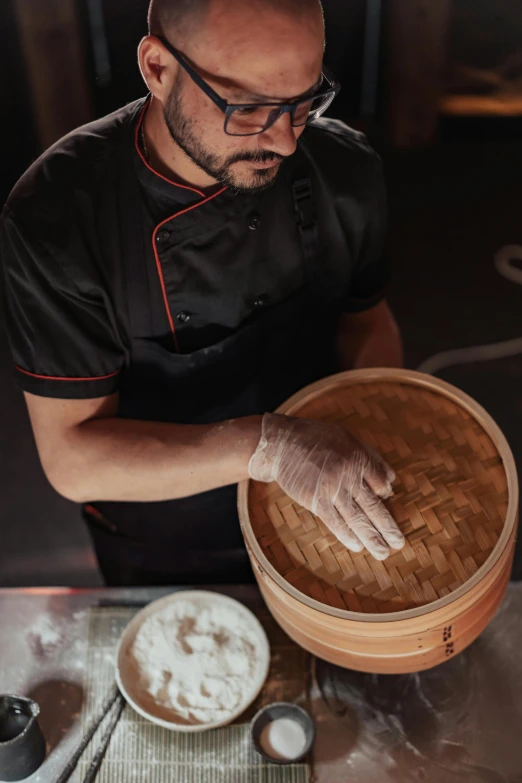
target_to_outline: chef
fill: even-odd
[[[52,486],[65,497],[82,504],[104,579],[111,585],[236,582],[251,577],[236,512],[236,483],[247,478],[277,482],[292,498],[317,514],[349,549],[384,559],[405,540],[382,502],[392,491],[393,472],[379,455],[335,427],[269,413],[303,386],[342,369],[401,365],[401,341],[385,297],[388,270],[383,255],[386,218],[381,162],[362,136],[336,120],[320,119],[339,91],[339,84],[323,63],[324,26],[319,0],[152,0],[149,12],[149,34],[139,44],[139,64],[149,95],[67,135],[45,152],[16,183],[2,214],[1,252],[5,279],[5,313],[17,378],[24,392],[42,465]]]

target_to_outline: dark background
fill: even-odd
[[[505,245],[522,245],[522,4],[515,0],[326,0],[327,62],[344,86],[330,113],[366,131],[383,158],[388,178],[391,217],[389,251],[395,273],[388,296],[403,332],[408,367],[416,368],[433,354],[450,349],[489,344],[522,336],[522,287],[500,275],[493,264],[496,252]],[[73,127],[109,112],[145,93],[137,65],[136,46],[146,31],[146,0],[2,0],[0,7],[0,99],[2,104],[0,194],[2,204],[15,181],[46,146]],[[0,584],[95,584],[99,582],[90,546],[75,506],[62,499],[48,486],[40,468],[21,393],[14,387],[6,338],[0,330]],[[493,415],[511,443],[518,465],[522,465],[522,357],[518,356],[448,367],[437,375],[467,391]],[[514,575],[522,579],[522,555],[518,555]],[[522,271],[522,260],[513,259],[513,266]]]

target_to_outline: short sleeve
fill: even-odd
[[[357,313],[372,308],[385,298],[390,278],[390,270],[386,250],[386,242],[388,218],[387,211],[387,197],[381,161],[374,152],[372,155],[372,165],[367,184],[367,190],[362,205],[362,219],[364,223],[359,251],[352,270],[350,281],[344,296],[343,310],[348,313]]]
[[[123,364],[123,349],[112,325],[115,319],[110,317],[104,297],[94,282],[92,286],[85,285],[85,271],[75,281],[70,271],[66,271],[44,244],[31,236],[28,228],[6,206],[0,220],[0,254],[3,272],[3,291],[5,324],[16,371],[16,380],[23,390],[39,396],[73,399],[94,398],[108,395],[117,392],[119,371]]]

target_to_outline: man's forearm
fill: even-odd
[[[89,420],[70,430],[64,438],[62,457],[53,459],[52,472],[47,471],[50,481],[60,493],[77,502],[94,500],[129,501],[160,501],[184,497],[238,482],[248,477],[248,463],[259,442],[261,427],[261,417],[250,417],[208,425],[183,425],[111,418],[101,418]]]
[[[402,341],[399,329],[393,315],[385,303],[382,303],[371,311],[350,317],[346,315],[341,321],[337,342],[337,351],[339,370],[359,369],[375,367],[394,367],[399,368],[404,366],[404,358]]]
[[[353,369],[359,369],[377,367],[385,367],[400,368],[404,366],[404,360],[402,343],[399,332],[395,324],[388,329],[376,329],[362,335],[357,347],[358,349],[354,357],[353,364]]]

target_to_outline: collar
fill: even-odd
[[[173,204],[191,205],[209,198],[204,192],[195,187],[182,184],[165,176],[153,168],[146,159],[142,149],[141,140],[141,129],[147,109],[152,97],[149,95],[139,104],[133,132],[133,153],[134,165],[140,182],[154,198],[161,202],[166,207]]]

